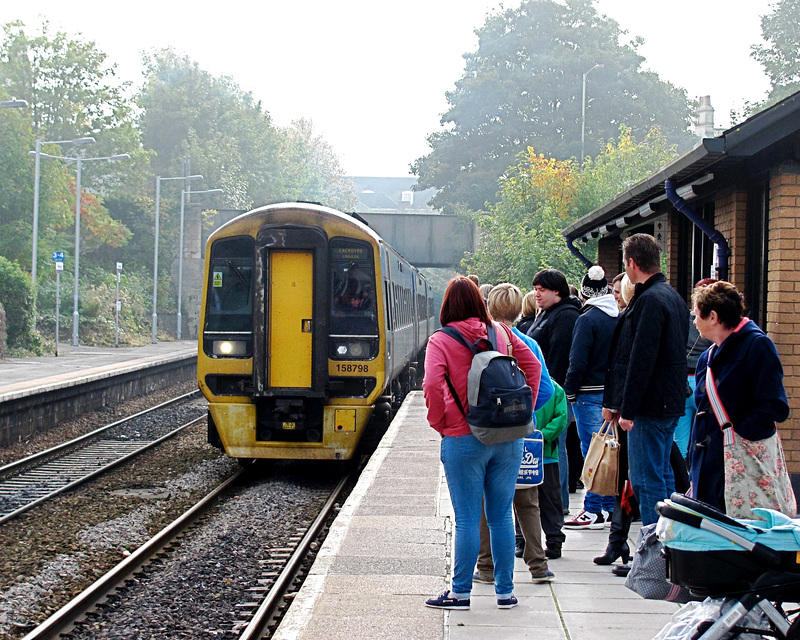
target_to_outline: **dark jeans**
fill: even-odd
[[[634,419],[634,427],[628,434],[628,455],[630,480],[638,501],[643,525],[655,523],[659,517],[655,509],[657,502],[669,497],[675,489],[675,478],[670,459],[673,443],[673,435],[679,417],[659,418],[637,415]]]
[[[566,538],[562,530],[564,519],[561,498],[561,489],[559,467],[558,463],[548,463],[543,465],[544,473],[544,482],[538,487],[541,524],[546,540],[545,546],[549,548],[560,548]]]

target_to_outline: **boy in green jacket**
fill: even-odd
[[[541,525],[546,538],[545,556],[550,559],[560,558],[562,554],[562,546],[566,537],[562,530],[564,519],[561,498],[561,486],[558,464],[558,436],[566,430],[568,422],[566,395],[560,385],[553,380],[554,394],[546,404],[534,412],[537,428],[542,432],[544,440],[543,454],[544,470],[544,481],[538,488]]]

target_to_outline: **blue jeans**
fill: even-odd
[[[657,502],[669,497],[674,492],[674,476],[670,461],[670,453],[678,417],[660,418],[637,415],[634,419],[634,427],[628,434],[629,477],[640,508],[642,525],[655,523],[659,518],[655,508]]]
[[[569,510],[569,470],[568,457],[566,445],[567,435],[567,428],[558,436],[558,457],[559,473],[561,488],[562,510]],[[571,404],[567,402],[567,426],[571,423],[573,418],[573,414]]]
[[[603,394],[579,394],[576,401],[572,407],[581,444],[581,449],[584,459],[588,451],[593,434],[598,432],[603,425],[602,410]],[[584,499],[584,509],[589,512],[599,514],[602,510],[612,513],[614,508],[614,496],[601,496],[587,490]]]
[[[478,558],[480,542],[479,529],[483,499],[490,533],[496,593],[498,597],[510,595],[513,591],[513,575],[515,555],[515,535],[512,511],[512,503],[523,450],[523,439],[486,446],[471,434],[457,437],[443,437],[441,444],[441,457],[455,514],[455,550],[452,590],[458,597],[468,597],[472,588],[472,575]]]
[[[694,391],[696,387],[695,376],[690,374],[686,379],[692,392],[686,399],[684,415],[679,418],[674,435],[674,439],[679,448],[681,453],[684,458],[688,455],[688,449],[691,429],[697,409],[694,400]]]

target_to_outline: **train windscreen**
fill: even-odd
[[[250,236],[221,239],[214,243],[211,250],[210,272],[210,280],[208,288],[205,330],[213,332],[251,332],[253,324],[253,295],[254,241]]]
[[[372,248],[367,243],[339,238],[333,238],[330,243],[331,299],[329,332],[331,340],[331,357],[339,359],[366,359],[372,357],[377,353],[378,325],[377,304],[375,292],[375,273]]]

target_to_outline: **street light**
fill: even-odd
[[[583,74],[582,95],[582,118],[581,141],[581,149],[580,166],[583,168],[585,152],[585,122],[586,100],[586,87],[587,77],[594,69],[603,67],[603,64],[596,64]]]
[[[81,200],[81,182],[82,162],[99,161],[104,160],[109,162],[113,162],[121,160],[130,159],[130,155],[126,153],[109,156],[89,158],[57,156],[39,152],[39,156],[70,161],[76,161],[77,170],[76,175],[76,203],[75,226],[75,246],[74,287],[73,298],[74,302],[72,346],[78,346],[79,312],[78,313],[79,291],[79,272],[80,238]]]
[[[160,185],[162,181],[171,180],[184,180],[203,179],[203,175],[194,175],[190,176],[169,177],[163,178],[157,175],[156,202],[155,224],[154,273],[153,296],[153,305],[151,335],[151,340],[153,344],[157,344],[157,301],[158,279],[158,262],[159,240],[160,210]]]
[[[0,102],[0,108],[24,108],[28,106],[27,101],[23,100],[17,100],[15,99],[10,101],[4,101]]]
[[[181,341],[182,333],[182,288],[183,266],[184,238],[184,223],[185,197],[193,195],[216,193],[222,193],[223,189],[209,189],[211,190],[193,191],[182,190],[181,195],[179,251],[178,287],[177,318],[177,339]]]
[[[71,140],[49,141],[36,140],[36,146],[35,151],[29,152],[29,155],[35,155],[35,176],[34,193],[33,216],[33,239],[31,272],[33,297],[35,302],[37,290],[37,268],[38,246],[38,227],[39,205],[40,169],[40,157],[47,154],[42,154],[41,147],[44,144],[70,144],[77,145],[94,143],[96,138],[90,137],[83,137]]]

